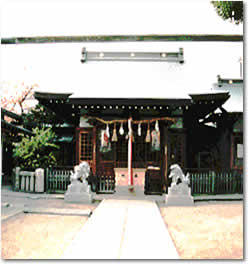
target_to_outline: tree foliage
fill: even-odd
[[[54,132],[50,128],[44,129],[46,128],[34,128],[33,131],[34,135],[30,137],[23,137],[21,142],[16,143],[13,151],[15,160],[18,166],[22,168],[30,168],[34,169],[39,168],[45,168],[51,165],[56,165],[55,151],[60,147],[53,143],[56,136]]]
[[[52,111],[51,110],[46,108],[38,103],[30,112],[24,115],[23,116],[23,124],[25,128],[30,129],[33,127],[37,127],[41,128],[45,126],[49,125],[53,127],[57,126],[64,123],[62,120],[58,119],[56,114]]]
[[[228,20],[232,22],[234,19],[235,24],[239,24],[243,22],[243,1],[211,1],[211,2],[215,8],[217,14],[225,20]]]

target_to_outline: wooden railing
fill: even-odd
[[[45,183],[46,192],[51,193],[62,193],[66,192],[67,188],[70,183],[70,176],[72,171],[73,173],[73,167],[55,167],[53,168],[47,168],[46,171],[46,185]]]
[[[212,170],[196,169],[187,169],[184,171],[189,172],[190,176],[190,185],[192,194],[226,194],[243,193],[243,171],[239,170],[229,170],[218,172]]]
[[[113,164],[111,164],[105,163],[107,164],[102,164],[99,166],[98,166],[96,175],[95,180],[96,178],[96,192],[99,193],[114,193],[115,191],[115,174],[113,166]]]
[[[55,167],[53,168],[47,168],[46,171],[46,192],[51,193],[65,193],[67,190],[68,186],[70,183],[70,177],[72,170],[73,172],[73,167]],[[114,174],[108,172],[104,174],[104,171],[100,171],[102,172],[95,176],[94,177],[91,173],[88,179],[88,183],[89,183],[91,187],[91,191],[99,193],[114,193],[115,189],[115,178]]]
[[[97,181],[96,190],[97,193],[114,193],[115,191],[115,176],[110,175],[110,176],[101,175],[97,177]]]
[[[224,194],[243,193],[243,170],[230,170],[218,172],[208,169],[183,169],[185,174],[188,172],[190,175],[190,185],[192,194]],[[70,183],[70,177],[73,167],[56,167],[52,168],[46,169],[46,177],[45,186],[46,192],[53,193],[65,193]],[[96,175],[91,174],[88,180],[92,191],[98,193],[115,193],[115,175],[111,168],[107,170],[103,169],[99,169]]]

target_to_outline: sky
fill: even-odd
[[[94,43],[1,45],[1,80],[8,89],[8,84],[19,83],[23,81],[27,83],[38,83],[40,90],[55,92],[72,92],[77,95],[87,97],[175,97],[173,96],[184,97],[186,90],[210,89],[218,74],[224,77],[239,78],[239,57],[243,56],[242,43],[215,43],[167,42],[125,43]],[[11,0],[3,2],[1,12],[1,37],[45,36],[60,35],[71,35],[156,34],[243,34],[243,25],[236,25],[221,19],[216,13],[209,1],[168,1],[156,0],[152,1],[138,0],[112,1],[114,0],[68,1],[45,0],[27,1],[22,0],[16,1]],[[81,50],[84,45],[90,50],[147,51],[178,51],[179,47],[184,47],[186,60],[183,66],[154,63],[90,63],[82,65],[80,61]],[[142,94],[140,91],[142,85]]]
[[[172,1],[156,0],[151,1],[147,0],[87,0],[80,1],[73,0],[69,1],[57,0],[37,0],[33,1],[15,0],[3,1],[1,17],[1,36],[4,37],[58,35],[83,35],[106,34],[242,34],[242,25],[236,26],[221,19],[216,13],[210,2],[205,0],[197,1],[190,1],[176,0]]]

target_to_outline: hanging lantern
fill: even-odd
[[[150,123],[148,123],[147,136],[146,134],[145,142],[148,143],[151,141],[150,130]]]
[[[106,130],[106,134],[109,139],[110,136],[109,129],[109,125],[107,123]]]
[[[123,135],[124,134],[123,123],[121,123],[120,130],[119,131],[120,135]]]
[[[155,127],[156,132],[159,132],[159,127],[158,120],[156,120]]]
[[[117,142],[118,140],[116,130],[116,123],[114,123],[113,135],[111,141],[113,142]]]
[[[141,123],[139,123],[138,126],[138,136],[141,136]]]

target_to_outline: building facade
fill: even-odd
[[[93,175],[112,175],[119,178],[118,170],[122,168],[122,178],[127,173],[127,169],[131,166],[133,178],[139,178],[139,171],[145,171],[148,167],[157,168],[159,172],[159,179],[164,189],[168,184],[168,175],[170,164],[178,163],[186,171],[190,169],[206,169],[216,171],[243,168],[243,105],[243,83],[242,76],[238,77],[240,66],[235,61],[242,53],[242,42],[187,42],[105,43],[81,43],[81,54],[78,53],[78,61],[70,78],[77,75],[77,89],[69,89],[65,92],[56,93],[54,89],[35,92],[35,98],[44,106],[55,112],[67,125],[67,130],[60,129],[61,138],[70,138],[68,142],[61,140],[64,144],[64,154],[65,165],[74,165],[84,161],[89,162]],[[216,77],[219,73],[233,78],[226,78]],[[67,54],[68,62],[73,63]]]

